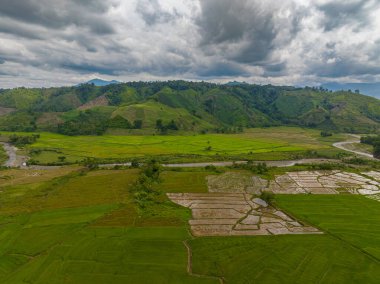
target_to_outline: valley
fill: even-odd
[[[3,148],[0,155],[3,166],[0,171],[0,283],[243,283],[378,283],[380,279],[378,216],[380,212],[380,162],[372,157],[373,147],[359,142],[361,133],[377,134],[376,117],[363,118],[363,125],[353,129],[339,124],[342,114],[319,125],[305,125],[306,115],[299,114],[286,122],[275,119],[275,113],[285,106],[299,103],[279,89],[277,108],[264,117],[257,110],[235,107],[234,119],[242,114],[239,120],[229,120],[227,115],[236,98],[226,89],[225,99],[198,105],[195,112],[183,107],[183,102],[190,104],[193,96],[201,100],[203,95],[164,88],[155,93],[141,94],[140,87],[122,86],[124,103],[110,104],[112,87],[85,86],[92,96],[68,111],[31,111],[32,97],[41,98],[38,90],[30,90],[27,95],[22,90],[2,98],[13,111],[4,114],[0,138]],[[314,105],[310,119],[317,122],[316,112],[324,112],[323,116],[334,115]],[[318,97],[323,96],[323,91],[303,90]],[[46,95],[45,102],[58,99],[61,95]],[[205,92],[216,92],[213,85],[205,85]],[[30,121],[31,114],[36,120],[24,129],[26,120]],[[15,98],[26,95],[30,101],[21,100],[22,104]],[[143,84],[145,92],[155,84]],[[297,108],[309,105],[304,100]],[[351,97],[347,93],[335,96]],[[296,122],[301,116],[303,123]]]

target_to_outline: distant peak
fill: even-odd
[[[248,83],[244,82],[232,81],[227,83],[224,85],[230,86],[234,86],[245,85]]]
[[[119,84],[120,82],[115,80],[109,81],[96,78],[94,79],[93,79],[82,84],[94,84],[96,86],[104,86],[112,84]]]

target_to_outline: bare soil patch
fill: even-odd
[[[227,172],[220,175],[213,175],[207,176],[207,181],[209,192],[224,192],[243,193],[260,194],[262,190],[267,187],[267,181],[257,176],[252,176],[252,174],[244,172]]]
[[[80,110],[86,110],[94,107],[101,106],[106,106],[110,103],[109,102],[105,95],[101,96],[100,96],[84,104],[77,108]]]
[[[167,193],[168,197],[174,202],[178,204],[192,209],[192,218],[189,222],[193,236],[224,236],[243,235],[247,236],[262,235],[295,234],[320,234],[321,232],[317,229],[309,226],[303,225],[284,213],[269,205],[265,201],[258,198],[254,198],[254,195],[245,193],[206,193],[202,194],[182,193]]]
[[[367,195],[374,195],[380,193],[380,188],[379,190],[380,183],[363,176],[354,173],[335,171],[304,171],[302,172],[293,172],[285,174],[286,175],[277,176],[274,181],[271,181],[268,190],[276,194],[298,194],[302,193],[307,194],[332,194],[347,193]],[[378,175],[380,178],[380,173],[372,172],[371,175]],[[367,172],[366,175],[370,175]]]

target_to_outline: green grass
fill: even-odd
[[[234,237],[228,238],[224,237],[204,238],[195,239],[190,242],[193,252],[193,268],[195,273],[206,274],[225,278],[227,283],[358,283],[378,283],[380,279],[380,264],[361,252],[329,236],[323,235],[296,235],[294,236],[280,236]]]
[[[336,237],[341,239],[374,256],[380,261],[380,206],[379,202],[361,196],[351,195],[299,195],[293,196],[279,195],[275,197],[278,205],[299,218],[316,225]]]
[[[0,143],[0,165],[1,165],[6,162],[8,158],[6,153],[2,145]]]
[[[328,234],[322,235],[310,235],[288,236],[221,238],[197,238],[190,242],[193,252],[193,267],[195,273],[206,274],[225,278],[230,283],[378,283],[380,279],[380,203],[361,196],[349,195],[276,195],[277,205],[304,221],[319,227]]]
[[[192,192],[197,193],[208,192],[206,177],[210,175],[216,175],[212,172],[198,171],[186,171],[182,172],[172,171],[164,171],[161,176],[163,180],[161,184],[159,185],[159,189],[165,192]]]
[[[276,196],[277,204],[292,214],[309,223],[316,225],[329,233],[322,235],[266,236],[250,237],[214,237],[192,238],[189,234],[187,221],[191,218],[190,210],[170,202],[163,193],[160,203],[155,203],[142,210],[135,206],[129,188],[138,176],[138,170],[100,170],[84,172],[77,168],[69,168],[60,177],[53,173],[50,181],[44,176],[22,180],[25,171],[17,170],[5,172],[16,177],[13,185],[9,184],[0,187],[0,283],[76,283],[219,283],[218,278],[223,277],[227,283],[380,283],[379,249],[380,243],[380,203],[360,196],[312,196],[306,195]],[[164,171],[161,175],[163,181],[158,188],[163,192],[207,192],[206,176],[213,173],[202,170],[187,169],[182,171]],[[200,278],[187,273],[188,255],[184,240],[190,245],[192,252],[192,273],[204,275]]]
[[[207,279],[199,279],[188,275],[186,271],[187,259],[187,251],[182,241],[190,237],[185,227],[115,228],[91,225],[95,220],[111,210],[112,206],[101,205],[89,207],[61,209],[38,212],[32,214],[7,217],[3,217],[0,223],[2,229],[0,236],[0,283],[143,283],[216,283]]]
[[[91,157],[99,159],[127,160],[136,157],[142,158],[147,156],[177,159],[186,158],[190,160],[220,160],[232,158],[239,159],[264,159],[272,160],[291,159],[305,155],[307,151],[316,151],[326,154],[333,155],[340,152],[331,146],[331,142],[344,140],[344,135],[337,135],[327,138],[320,137],[319,131],[307,129],[286,127],[277,127],[279,128],[250,129],[240,134],[213,134],[186,136],[161,136],[157,135],[143,136],[78,136],[74,137],[48,133],[41,133],[41,138],[28,149],[41,149],[42,153],[31,156],[35,162],[43,164],[57,162],[59,156],[66,156],[69,163],[81,160],[85,157]]]
[[[137,176],[137,170],[99,170],[82,173],[75,171],[49,181],[41,180],[37,183],[17,184],[1,188],[0,202],[1,206],[0,221],[0,283],[148,283],[218,283],[214,279],[193,277],[187,273],[187,250],[182,241],[190,238],[187,228],[187,221],[190,217],[190,210],[165,200],[159,204],[152,205],[145,211],[138,210],[133,203],[128,188]]]

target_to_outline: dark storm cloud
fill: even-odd
[[[91,64],[87,62],[77,62],[79,63],[71,62],[64,62],[59,66],[65,69],[74,70],[78,72],[79,73],[85,74],[90,73],[97,73],[107,75],[115,75],[119,72],[118,68],[115,68],[115,65],[111,65],[107,64],[103,65],[99,65]]]
[[[202,37],[201,45],[208,46],[230,44],[237,45],[237,52],[232,52],[226,55],[240,62],[252,63],[266,59],[273,48],[273,41],[276,35],[273,22],[272,16],[264,11],[263,11],[251,1],[242,1],[238,2],[226,0],[205,0],[201,2],[202,11],[198,21],[198,23]]]
[[[346,1],[334,1],[323,4],[318,7],[324,14],[325,18],[322,25],[326,31],[330,31],[336,28],[344,26],[348,24],[352,24],[359,28],[363,28],[372,22],[371,21],[368,16],[370,11],[371,11],[376,7],[380,5],[380,2],[376,0],[375,1],[369,0],[350,0]]]
[[[35,28],[34,29],[26,26],[25,24],[21,24],[17,22],[6,19],[0,17],[0,33],[4,33],[9,34],[20,37],[22,37],[30,39],[44,39],[44,36],[42,32]]]
[[[206,66],[200,66],[200,68],[196,71],[197,75],[201,76],[202,77],[237,77],[235,76],[244,77],[249,76],[249,72],[241,66],[239,64],[228,62],[215,62],[217,63],[212,63]]]
[[[201,0],[201,14],[197,21],[202,39],[200,45],[211,48],[219,47],[219,52],[231,59],[241,63],[258,64],[265,62],[274,50],[279,48],[290,40],[298,30],[298,23],[302,16],[295,11],[290,17],[283,19],[277,16],[282,6],[279,2],[273,1],[266,2],[257,0],[244,0],[240,1],[220,0]],[[278,40],[278,34],[285,29],[288,36]],[[232,46],[232,50],[227,47]],[[283,24],[280,23],[285,20]]]
[[[58,29],[63,29],[72,25],[89,28],[87,29],[96,34],[106,34],[113,33],[113,28],[102,15],[107,12],[109,5],[109,1],[95,0],[92,1],[86,0],[17,0],[0,0],[0,16],[5,17],[26,23],[33,24],[49,28]]]

